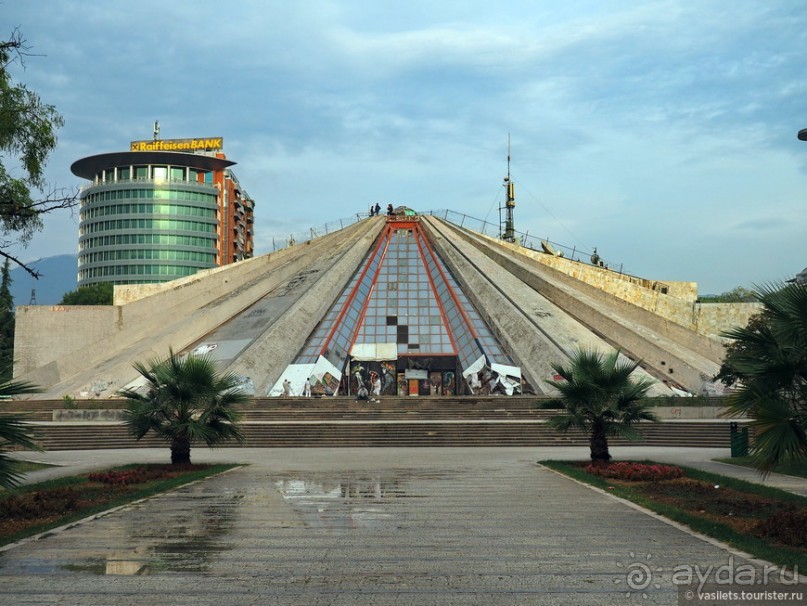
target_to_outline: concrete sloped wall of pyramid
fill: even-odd
[[[477,234],[434,217],[409,215],[398,219],[372,218],[324,237],[274,253],[143,290],[116,287],[117,304],[110,307],[21,307],[17,314],[15,376],[44,386],[46,397],[109,397],[125,386],[138,384],[132,363],[166,356],[169,351],[205,353],[223,369],[240,375],[244,390],[258,396],[283,394],[286,380],[292,395],[301,395],[306,378],[312,378],[318,394],[355,392],[359,383],[394,391],[440,394],[466,393],[482,375],[498,368],[501,393],[548,393],[553,363],[564,362],[575,348],[621,349],[626,356],[643,359],[642,372],[656,380],[654,395],[719,392],[712,380],[723,354],[719,340],[690,329],[554,267],[558,258]]]
[[[575,348],[591,348],[602,351],[616,347],[634,359],[642,359],[643,370],[659,382],[654,391],[659,395],[684,391],[695,394],[720,392],[722,387],[711,379],[718,371],[723,352],[721,341],[686,328],[544,264],[536,259],[551,256],[489,238],[431,218],[426,218],[445,257],[458,265],[458,274],[470,281],[476,275],[476,282],[468,284],[467,291],[489,299],[478,304],[481,309],[493,310],[510,309],[511,313],[492,313],[487,320],[506,336],[523,364],[533,363],[535,374],[544,377],[550,376],[549,364],[566,358]],[[483,275],[495,276],[495,282],[480,280]],[[479,270],[476,274],[469,268],[471,264]]]
[[[205,351],[258,388],[285,368],[377,236],[383,224],[364,221],[317,240],[161,285],[162,289],[144,288],[148,295],[138,299],[132,287],[123,287],[125,303],[111,306],[19,307],[17,320],[15,376],[36,383],[46,390],[37,397],[109,397],[138,378],[132,363],[166,357],[170,348],[177,352]]]

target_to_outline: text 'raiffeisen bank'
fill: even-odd
[[[133,141],[130,144],[130,151],[136,152],[141,151],[210,151],[223,149],[223,137],[208,138],[177,139],[155,140]]]

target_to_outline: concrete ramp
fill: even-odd
[[[586,346],[597,345],[577,329],[567,333],[556,321],[562,315],[571,318],[612,346],[620,349],[634,359],[642,359],[645,370],[659,380],[673,387],[680,386],[694,394],[713,393],[720,390],[711,379],[718,371],[723,349],[719,341],[685,328],[536,260],[534,256],[545,254],[488,238],[427,216],[427,223],[458,249],[472,246],[488,260],[476,260],[478,266],[495,272],[497,282],[507,281],[512,285],[504,290],[511,302],[526,316],[536,317],[536,325],[544,324],[551,334],[566,335],[565,344]],[[534,294],[525,297],[518,282],[530,288]],[[555,309],[547,307],[550,302]]]
[[[166,356],[170,348],[180,352],[200,348],[231,366],[236,359],[255,360],[257,355],[249,347],[274,326],[283,325],[281,331],[304,332],[302,339],[319,319],[317,305],[311,305],[310,299],[315,299],[320,306],[326,305],[349,276],[384,223],[379,220],[358,223],[326,237],[232,265],[207,271],[154,288],[146,286],[147,297],[136,298],[127,286],[128,302],[112,306],[84,306],[22,307],[18,312],[17,323],[15,377],[32,382],[46,388],[43,397],[108,397],[137,378],[132,363]],[[277,349],[290,351],[263,357],[260,365],[253,363],[252,368],[234,365],[236,371],[255,371],[255,376],[239,373],[258,384],[268,381],[276,365],[285,366],[284,355],[293,356],[296,351],[291,341]],[[308,306],[294,305],[304,296]]]

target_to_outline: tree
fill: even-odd
[[[730,373],[739,380],[739,388],[730,397],[727,415],[733,417],[746,416],[752,419],[754,430],[754,442],[751,451],[756,467],[765,475],[783,461],[807,461],[807,284],[773,284],[757,288],[756,298],[764,307],[757,321],[725,332],[723,336],[733,340],[736,346],[728,352],[724,362]]]
[[[752,302],[756,301],[753,290],[740,286],[718,295],[706,295],[699,298],[700,301],[704,303],[727,303],[748,302]]]
[[[74,291],[65,293],[60,303],[62,305],[112,305],[114,289],[113,284],[109,282],[95,283],[83,286]]]
[[[9,270],[9,260],[5,259],[2,270],[2,280],[0,284],[0,381],[7,381],[12,378],[14,347],[15,321],[14,304],[10,289],[12,281]]]
[[[42,449],[35,443],[28,427],[22,416],[0,412],[0,487],[10,489],[19,485],[22,474],[17,471],[18,461],[8,456],[7,451],[10,447],[15,446],[38,451]],[[0,399],[5,400],[18,395],[38,392],[39,388],[30,383],[7,381],[0,382]]]
[[[147,364],[135,363],[134,367],[145,380],[144,392],[133,387],[122,390],[118,393],[129,400],[125,421],[130,431],[138,440],[151,431],[170,443],[172,464],[190,464],[190,450],[193,442],[201,441],[210,446],[229,439],[243,440],[243,435],[236,424],[240,416],[232,407],[237,404],[245,403],[249,398],[239,387],[240,379],[233,373],[220,374],[216,369],[214,362],[206,356],[193,355],[181,356],[171,350],[168,359],[156,359]]]
[[[566,412],[550,419],[550,425],[564,433],[574,427],[590,433],[590,457],[593,462],[608,462],[611,457],[608,445],[608,436],[620,436],[636,440],[639,436],[633,426],[641,420],[655,421],[659,420],[642,400],[653,383],[651,379],[632,379],[631,375],[638,366],[640,362],[620,361],[620,352],[616,350],[606,355],[595,351],[579,350],[571,355],[568,366],[556,363],[552,367],[561,380],[546,381],[558,390]]]
[[[714,380],[718,380],[728,387],[732,387],[741,380],[736,373],[730,362],[734,357],[746,355],[748,349],[747,344],[744,340],[731,340],[723,345],[726,352],[718,373],[715,375]],[[760,313],[755,314],[749,318],[746,328],[752,332],[759,332],[767,321],[766,313],[763,309]]]
[[[63,124],[63,119],[54,106],[43,103],[38,95],[21,84],[15,83],[7,70],[12,63],[19,63],[24,69],[29,48],[18,31],[14,29],[8,41],[0,42],[0,152],[12,159],[19,165],[22,175],[16,177],[9,173],[6,165],[0,159],[0,256],[15,262],[36,278],[40,275],[7,251],[14,244],[27,245],[34,233],[42,228],[42,216],[57,209],[72,208],[78,203],[77,190],[57,190],[49,189],[43,177],[47,158],[57,143],[56,132]],[[44,195],[38,199],[34,199],[32,188]]]

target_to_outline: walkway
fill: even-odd
[[[675,567],[741,565],[744,559],[608,496],[571,481],[535,464],[541,458],[581,458],[586,450],[516,448],[419,449],[194,449],[194,461],[241,461],[249,465],[0,553],[0,604],[155,605],[332,604],[336,605],[471,604],[497,605],[586,604],[678,604],[678,589],[671,579]],[[168,449],[152,450],[48,452],[37,457],[60,459],[70,472],[136,460],[166,461]],[[614,454],[636,458],[708,460],[725,452],[688,449],[671,454],[640,447],[615,450]],[[646,587],[630,588],[628,573],[643,565],[652,577]]]

